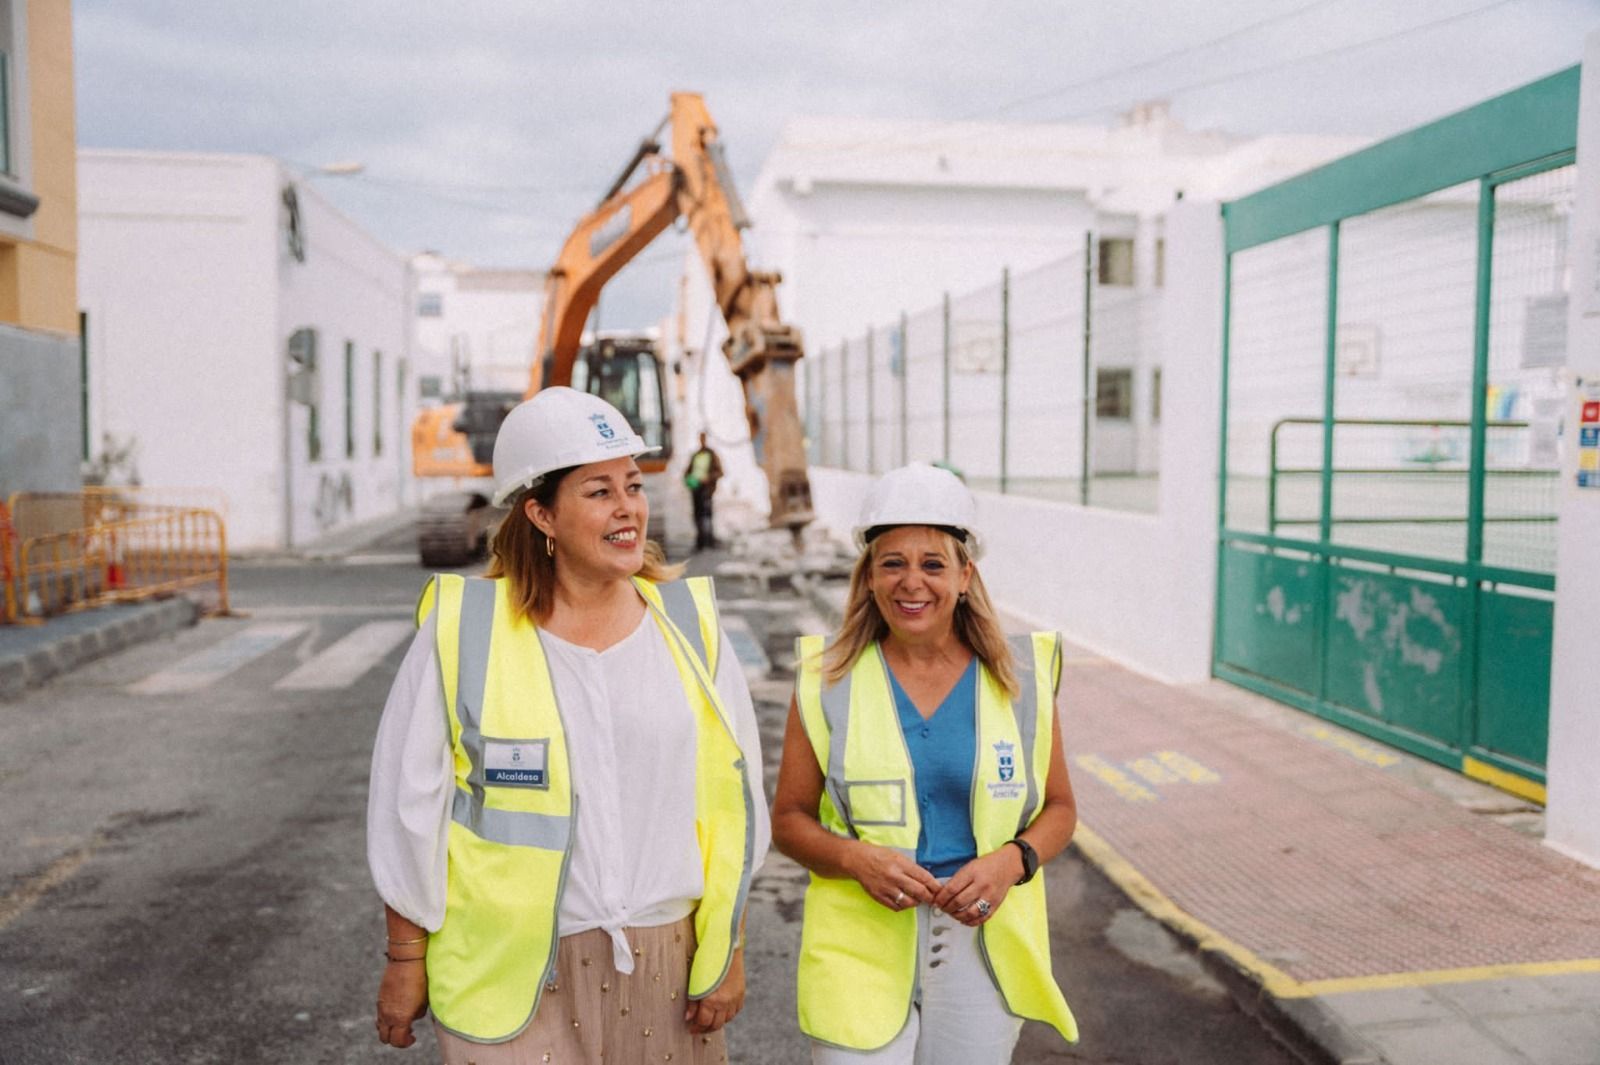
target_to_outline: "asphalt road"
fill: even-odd
[[[346,1063],[435,1061],[430,1034],[408,1053],[378,1046],[371,1021],[384,932],[364,861],[364,808],[371,740],[390,679],[404,650],[406,620],[425,575],[405,558],[408,538],[402,533],[343,563],[265,562],[234,567],[233,600],[246,617],[215,620],[91,665],[0,709],[0,914],[0,1065],[91,1063]],[[1259,1065],[1292,1061],[1163,930],[1071,851],[1048,867],[1056,969],[1084,1029],[1082,1043],[1068,1048],[1047,1029],[1028,1026],[1015,1061]],[[749,1065],[799,1065],[809,1058],[794,1023],[793,982],[805,873],[774,852],[751,889],[748,1007],[730,1031],[731,1059]],[[771,789],[789,691],[786,656],[794,634],[819,622],[792,593],[760,594],[729,579],[720,586],[727,617],[775,662],[771,673],[754,677]]]

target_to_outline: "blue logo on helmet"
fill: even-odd
[[[590,419],[595,425],[600,437],[604,440],[610,440],[614,438],[616,434],[614,430],[610,427],[606,419],[607,416],[602,414],[591,414]]]

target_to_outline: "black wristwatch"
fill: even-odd
[[[1017,885],[1028,883],[1037,873],[1039,862],[1038,855],[1034,848],[1025,840],[1019,837],[1011,839],[1008,843],[1016,845],[1020,850],[1022,854],[1024,872],[1020,879],[1016,881]]]

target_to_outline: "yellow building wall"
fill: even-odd
[[[33,217],[33,240],[18,240],[7,253],[0,252],[0,319],[26,328],[76,335],[79,329],[76,284],[77,225],[75,120],[73,81],[71,6],[69,0],[28,0],[27,15],[29,94],[32,143],[32,191],[41,201]]]

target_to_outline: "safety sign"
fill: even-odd
[[[1576,471],[1577,487],[1581,489],[1600,489],[1600,380],[1580,378],[1576,379],[1578,416],[1578,445]]]

